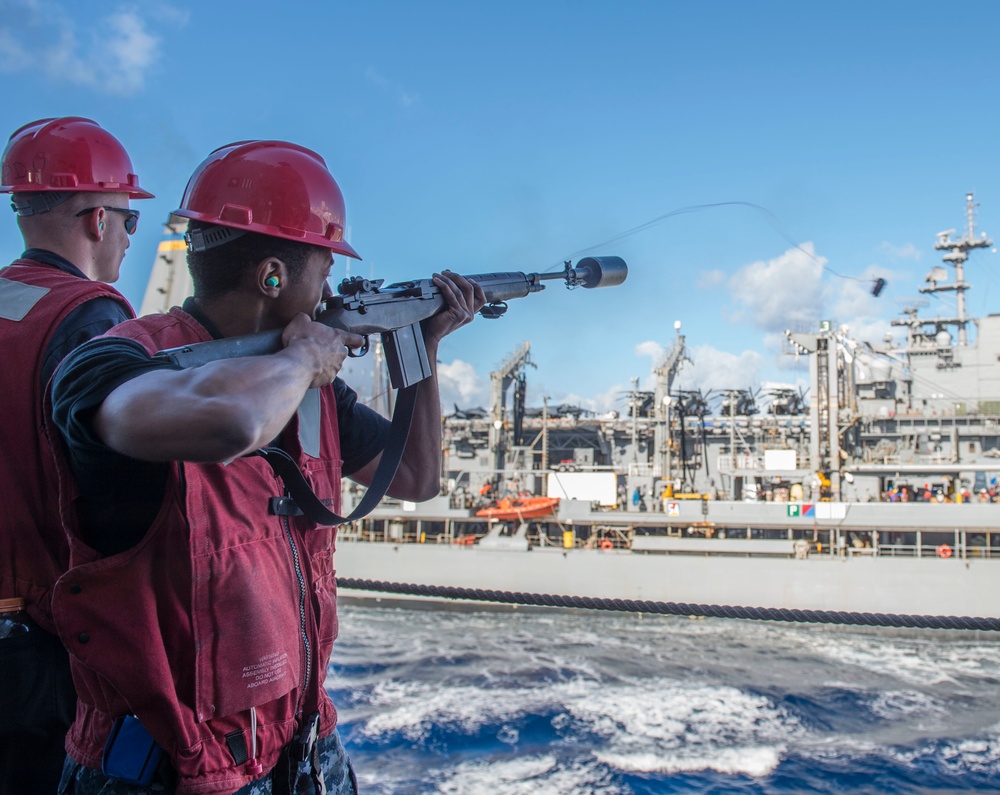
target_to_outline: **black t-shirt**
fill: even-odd
[[[59,363],[69,352],[84,342],[106,332],[116,325],[130,318],[122,303],[109,296],[99,296],[87,301],[71,311],[54,332],[44,352],[41,366],[40,387],[43,392]],[[22,253],[21,258],[44,264],[85,280],[87,276],[62,256],[43,249],[31,248]]]
[[[175,367],[169,361],[151,358],[142,346],[132,340],[110,336],[96,339],[84,344],[71,353],[56,372],[52,386],[53,417],[63,436],[70,464],[81,492],[78,512],[84,541],[103,554],[108,555],[128,549],[141,539],[160,509],[170,465],[158,462],[145,462],[122,455],[106,446],[92,431],[91,422],[95,411],[115,388],[147,371]],[[349,476],[374,459],[384,449],[388,436],[389,421],[370,408],[357,402],[357,394],[338,377],[334,382],[344,476]]]

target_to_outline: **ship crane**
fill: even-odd
[[[839,431],[838,426],[840,402],[840,366],[836,333],[828,321],[822,321],[819,333],[785,331],[786,336],[795,351],[809,355],[810,378],[809,393],[809,467],[813,472],[829,471],[831,497],[838,501],[840,496],[840,471],[841,463]]]
[[[663,361],[654,371],[655,380],[654,403],[655,416],[654,447],[655,452],[654,465],[654,476],[669,482],[672,478],[671,445],[670,411],[672,398],[671,394],[673,383],[681,366],[686,362],[693,364],[693,360],[688,356],[685,344],[685,336],[680,333],[681,321],[674,321],[675,342]],[[684,430],[682,425],[681,432],[683,436]]]
[[[499,368],[491,373],[490,423],[488,437],[488,448],[494,460],[494,480],[498,481],[505,468],[508,445],[506,397],[507,390],[516,383],[518,386],[515,392],[514,419],[515,430],[519,434],[524,412],[525,379],[523,371],[526,366],[534,366],[530,359],[530,343],[525,341],[511,354],[504,361]],[[494,482],[494,491],[499,483]]]

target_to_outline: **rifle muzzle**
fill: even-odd
[[[600,257],[587,257],[579,260],[574,268],[567,267],[566,277],[568,286],[581,286],[588,289],[593,288],[619,285],[625,281],[628,271],[626,263],[622,258],[614,256],[604,256]]]

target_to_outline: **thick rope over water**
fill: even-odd
[[[573,596],[566,596],[387,582],[361,579],[337,578],[337,588],[497,603],[685,616],[696,616],[775,621],[901,628],[1000,631],[1000,618],[886,614],[737,606],[704,605]]]

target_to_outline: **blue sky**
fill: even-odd
[[[140,302],[162,228],[196,165],[218,145],[251,138],[285,138],[323,154],[346,196],[351,242],[364,258],[351,271],[393,280],[422,277],[446,267],[465,273],[548,270],[579,251],[620,255],[630,264],[629,280],[619,288],[569,293],[557,286],[513,304],[504,320],[478,322],[450,337],[440,352],[444,404],[481,405],[488,401],[489,373],[524,339],[532,343],[529,403],[548,397],[603,409],[624,406],[620,396],[635,376],[644,384],[680,320],[695,364],[684,375],[688,384],[719,388],[802,381],[806,372],[777,355],[782,329],[830,318],[876,341],[938,260],[933,245],[937,231],[964,225],[964,194],[976,193],[979,228],[1000,236],[998,103],[1000,3],[973,0],[958,7],[928,2],[519,2],[214,2],[72,3],[67,0],[0,0],[0,134],[42,116],[79,115],[94,118],[126,144],[142,182],[158,198],[138,204],[144,215],[118,285],[132,302]],[[975,254],[968,270],[970,310],[981,314],[997,308],[996,254]],[[727,202],[745,203],[674,215],[606,246],[590,248],[680,208]],[[12,214],[0,228],[0,257],[11,260],[21,251]],[[877,300],[868,289],[878,275],[889,285]],[[927,311],[949,313],[947,305],[935,300]]]

